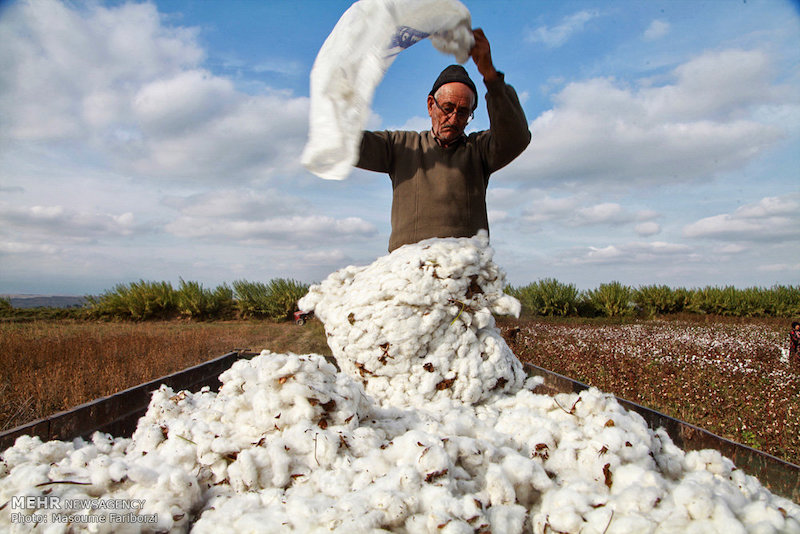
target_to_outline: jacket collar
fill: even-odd
[[[457,138],[450,143],[444,144],[436,134],[435,134],[431,128],[430,132],[432,136],[435,140],[437,145],[441,148],[447,149],[448,148],[453,148],[466,141],[467,137],[466,134],[463,133]]]

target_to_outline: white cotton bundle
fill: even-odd
[[[506,277],[493,262],[487,234],[483,232],[474,238],[431,239],[402,247],[362,269],[348,268],[333,274],[320,284],[313,286],[299,304],[302,310],[313,311],[324,322],[330,345],[341,370],[364,382],[366,391],[382,403],[389,405],[421,405],[437,398],[446,397],[468,403],[477,403],[498,393],[516,392],[523,386],[526,374],[496,328],[492,313],[519,314],[519,302],[503,292]]]
[[[800,533],[800,505],[774,495],[714,450],[682,452],[662,429],[651,431],[640,416],[622,408],[615,398],[592,388],[578,394],[540,395],[522,387],[521,366],[495,330],[491,313],[518,311],[518,303],[502,295],[503,274],[491,261],[492,254],[484,235],[474,239],[432,240],[400,249],[365,268],[350,267],[333,274],[303,300],[326,324],[330,342],[344,373],[318,355],[274,354],[267,351],[250,360],[240,360],[222,374],[220,391],[176,392],[164,385],[155,392],[131,439],[117,439],[97,432],[90,441],[45,442],[24,435],[0,456],[0,531],[26,532],[30,525],[14,522],[12,498],[25,495],[88,499],[142,499],[145,505],[137,513],[157,516],[156,523],[97,524],[78,521],[37,527],[46,532],[252,532],[446,532],[725,533]],[[107,515],[109,510],[70,510],[65,512]],[[438,389],[436,383],[453,378],[446,388]],[[27,515],[53,510],[22,510]]]

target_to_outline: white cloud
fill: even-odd
[[[241,188],[220,190],[183,197],[168,197],[163,199],[162,203],[179,211],[179,216],[165,225],[166,231],[181,238],[200,239],[221,239],[226,242],[248,243],[252,242],[291,243],[302,246],[324,244],[331,240],[339,241],[374,236],[377,232],[375,225],[357,217],[336,218],[317,214],[315,209],[308,201],[273,189],[262,191]]]
[[[641,89],[640,96],[642,109],[655,119],[680,120],[696,120],[700,119],[733,121],[751,116],[754,108],[787,98],[784,87],[769,85],[772,74],[771,60],[765,52],[758,50],[727,49],[727,50],[706,52],[679,66],[673,72],[675,84]]]
[[[90,124],[109,122],[126,107],[125,100],[130,97],[130,89],[152,80],[197,64],[203,57],[203,53],[196,43],[196,29],[164,27],[154,4],[128,4],[108,9],[93,3],[85,9],[71,9],[64,4],[53,0],[42,0],[34,2],[18,2],[6,8],[0,21],[0,41],[4,42],[0,54],[0,67],[6,75],[0,106],[4,120],[4,135],[20,139],[40,140],[85,135]]]
[[[647,221],[657,216],[657,212],[650,210],[644,210],[633,212],[618,202],[603,202],[591,204],[592,196],[584,194],[560,197],[555,197],[545,194],[529,203],[522,211],[522,216],[525,221],[536,224],[550,222],[574,227],[603,225],[616,226],[627,224],[636,221]]]
[[[25,243],[14,241],[0,241],[0,254],[18,254],[22,255],[39,254],[43,254],[50,255],[58,253],[59,249],[55,245],[39,244]]]
[[[303,263],[308,264],[327,266],[333,264],[342,264],[348,260],[348,256],[341,250],[336,249],[334,250],[317,250],[303,251],[299,252],[298,260]]]
[[[256,217],[252,219],[237,219],[223,220],[201,217],[181,217],[167,225],[167,230],[177,236],[185,238],[220,238],[233,239],[241,242],[259,240],[290,242],[305,241],[297,244],[308,244],[309,240],[318,244],[333,238],[345,238],[357,236],[372,236],[376,231],[374,225],[360,218],[354,217],[339,219],[318,215],[273,218],[269,217]]]
[[[789,264],[783,263],[776,264],[771,264],[761,265],[757,267],[758,270],[764,272],[781,272],[796,273],[800,272],[800,263]]]
[[[56,234],[61,241],[66,238],[79,241],[110,237],[129,236],[144,229],[136,224],[133,213],[129,212],[115,214],[74,210],[57,205],[43,206],[14,207],[6,205],[0,211],[0,223],[5,231],[17,236],[24,235],[35,241],[43,240],[50,241]]]
[[[491,209],[487,211],[487,215],[490,225],[497,224],[510,220],[512,218],[508,212],[500,210],[491,210]]]
[[[26,189],[20,186],[6,186],[0,185],[0,193],[24,193]]]
[[[755,203],[742,206],[735,211],[735,216],[743,218],[766,218],[778,216],[791,216],[800,212],[800,194],[796,193],[781,197],[765,197]]]
[[[651,22],[651,23],[645,31],[643,35],[644,39],[648,41],[651,41],[659,39],[665,36],[669,33],[670,29],[670,24],[664,20],[656,19]]]
[[[180,72],[168,79],[159,79],[142,86],[133,97],[133,113],[143,131],[161,137],[202,126],[203,123],[225,113],[237,97],[233,85],[229,80],[214,76],[204,70],[188,70]]]
[[[225,113],[205,117],[196,128],[182,128],[177,132],[153,131],[141,141],[133,144],[135,157],[131,158],[132,168],[145,175],[158,175],[195,180],[217,181],[222,175],[228,180],[240,183],[274,176],[278,174],[300,171],[299,156],[306,139],[308,102],[307,98],[289,98],[278,94],[253,97],[238,95]]]
[[[583,30],[587,22],[599,16],[598,11],[592,11],[584,10],[566,17],[562,19],[561,23],[553,27],[541,26],[533,30],[528,31],[526,38],[527,42],[542,43],[549,48],[556,48],[563,45],[575,34]]]
[[[571,184],[602,183],[604,187],[615,185],[672,183],[706,177],[739,168],[787,135],[789,125],[759,122],[756,112],[766,104],[793,106],[792,99],[782,87],[771,85],[768,55],[761,51],[726,50],[721,52],[708,52],[676,68],[671,75],[672,83],[656,87],[650,80],[641,80],[635,86],[610,78],[597,78],[569,84],[553,97],[556,106],[543,113],[531,123],[533,142],[517,161],[499,177],[500,181],[515,180],[527,184],[534,175],[538,184]]]
[[[621,258],[624,254],[621,248],[611,245],[602,248],[594,247],[589,247],[589,251],[585,255],[583,259],[584,262],[592,262],[614,260]]]
[[[572,217],[575,211],[582,203],[582,199],[577,196],[555,197],[548,195],[533,200],[523,211],[523,218],[529,222],[538,223],[559,220],[566,220]]]
[[[636,220],[641,221],[647,221],[659,217],[659,213],[653,210],[638,210],[635,215]]]
[[[645,237],[657,234],[661,232],[661,228],[659,224],[651,221],[647,222],[641,223],[635,226],[635,230],[638,235]]]
[[[577,210],[576,217],[578,224],[582,225],[605,224],[620,224],[630,220],[630,216],[626,214],[622,206],[617,203],[602,203]]]
[[[210,192],[197,194],[186,197],[168,197],[163,200],[164,205],[178,209],[183,216],[194,217],[222,218],[231,217],[258,217],[267,214],[274,216],[279,216],[291,214],[310,209],[307,202],[273,189],[265,191],[256,191],[249,189],[221,189]]]
[[[266,89],[252,96],[238,91],[228,79],[216,76],[199,67],[205,55],[197,43],[198,30],[165,26],[154,4],[128,4],[106,8],[92,2],[81,9],[50,0],[38,2],[19,2],[8,8],[0,22],[0,67],[4,73],[14,73],[0,88],[0,111],[5,123],[0,136],[10,140],[60,141],[94,149],[97,158],[113,162],[119,170],[148,178],[217,181],[222,177],[229,182],[244,183],[300,170],[298,161],[307,133],[308,99]]]
[[[573,264],[637,263],[644,264],[663,261],[667,258],[693,258],[694,254],[689,246],[682,244],[658,241],[654,242],[633,242],[617,245],[610,245],[603,247],[597,247],[591,246],[586,249],[576,249],[566,254],[561,262]]]
[[[430,117],[414,116],[405,121],[405,123],[398,127],[391,126],[386,129],[393,130],[425,131],[431,129],[431,121]]]
[[[745,246],[737,243],[730,243],[732,244],[727,244],[716,248],[716,252],[723,254],[739,254],[748,250]]]
[[[726,241],[742,241],[767,242],[796,241],[800,240],[800,193],[793,193],[783,197],[766,197],[757,202],[739,207],[735,211],[703,218],[683,227],[683,236],[693,238],[711,238]]]

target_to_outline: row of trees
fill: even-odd
[[[614,281],[586,291],[578,290],[574,284],[565,284],[551,277],[523,286],[507,286],[504,291],[520,300],[525,314],[541,316],[623,317],[637,315],[650,317],[684,312],[743,317],[800,317],[800,286],[774,286],[767,288],[704,287],[695,289],[673,288],[663,285],[648,285],[635,288]],[[297,301],[308,292],[309,285],[290,279],[276,278],[267,283],[242,280],[208,289],[198,282],[180,280],[177,289],[169,282],[140,281],[127,284],[120,284],[100,295],[87,297],[83,308],[76,310],[50,310],[49,318],[70,317],[84,317],[98,319],[127,319],[140,320],[182,317],[201,320],[244,318],[288,319],[296,309]],[[0,316],[14,315],[15,311],[8,300],[0,299]]]
[[[139,281],[128,284],[119,284],[101,295],[88,297],[84,310],[90,318],[128,319],[139,320],[180,316],[198,320],[241,318],[264,318],[274,320],[290,319],[296,308],[297,301],[308,292],[309,285],[290,279],[277,278],[266,283],[241,280],[234,281],[232,285],[224,284],[212,289],[204,287],[200,282],[180,280],[179,285],[176,289],[168,282]]]
[[[686,312],[693,313],[743,317],[800,317],[800,286],[790,286],[776,285],[769,288],[755,287],[740,289],[731,286],[698,288],[694,289],[674,288],[663,285],[648,285],[634,288],[616,281],[600,285],[595,289],[583,291],[578,290],[575,285],[562,283],[552,278],[546,278],[525,286],[516,287],[508,286],[506,292],[521,301],[524,313],[543,316],[621,317],[635,315],[655,316]]]

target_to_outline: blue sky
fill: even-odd
[[[298,164],[307,137],[309,74],[317,52],[350,1],[223,1],[90,2],[38,0],[0,3],[0,185],[0,293],[93,294],[133,280],[197,280],[208,286],[239,279],[262,280],[283,276],[312,283],[349,264],[367,264],[387,252],[391,191],[388,176],[357,170],[342,182],[321,181]],[[800,9],[791,1],[495,1],[464,1],[491,43],[494,62],[519,93],[534,139],[515,163],[492,176],[487,199],[495,258],[515,286],[550,276],[584,289],[615,280],[631,285],[664,284],[682,288],[710,285],[763,286],[800,283]],[[423,41],[400,54],[375,92],[370,128],[428,128],[424,99],[441,68],[454,61]],[[483,104],[470,127],[481,130],[489,125]],[[468,62],[467,68],[484,93],[475,66]]]

